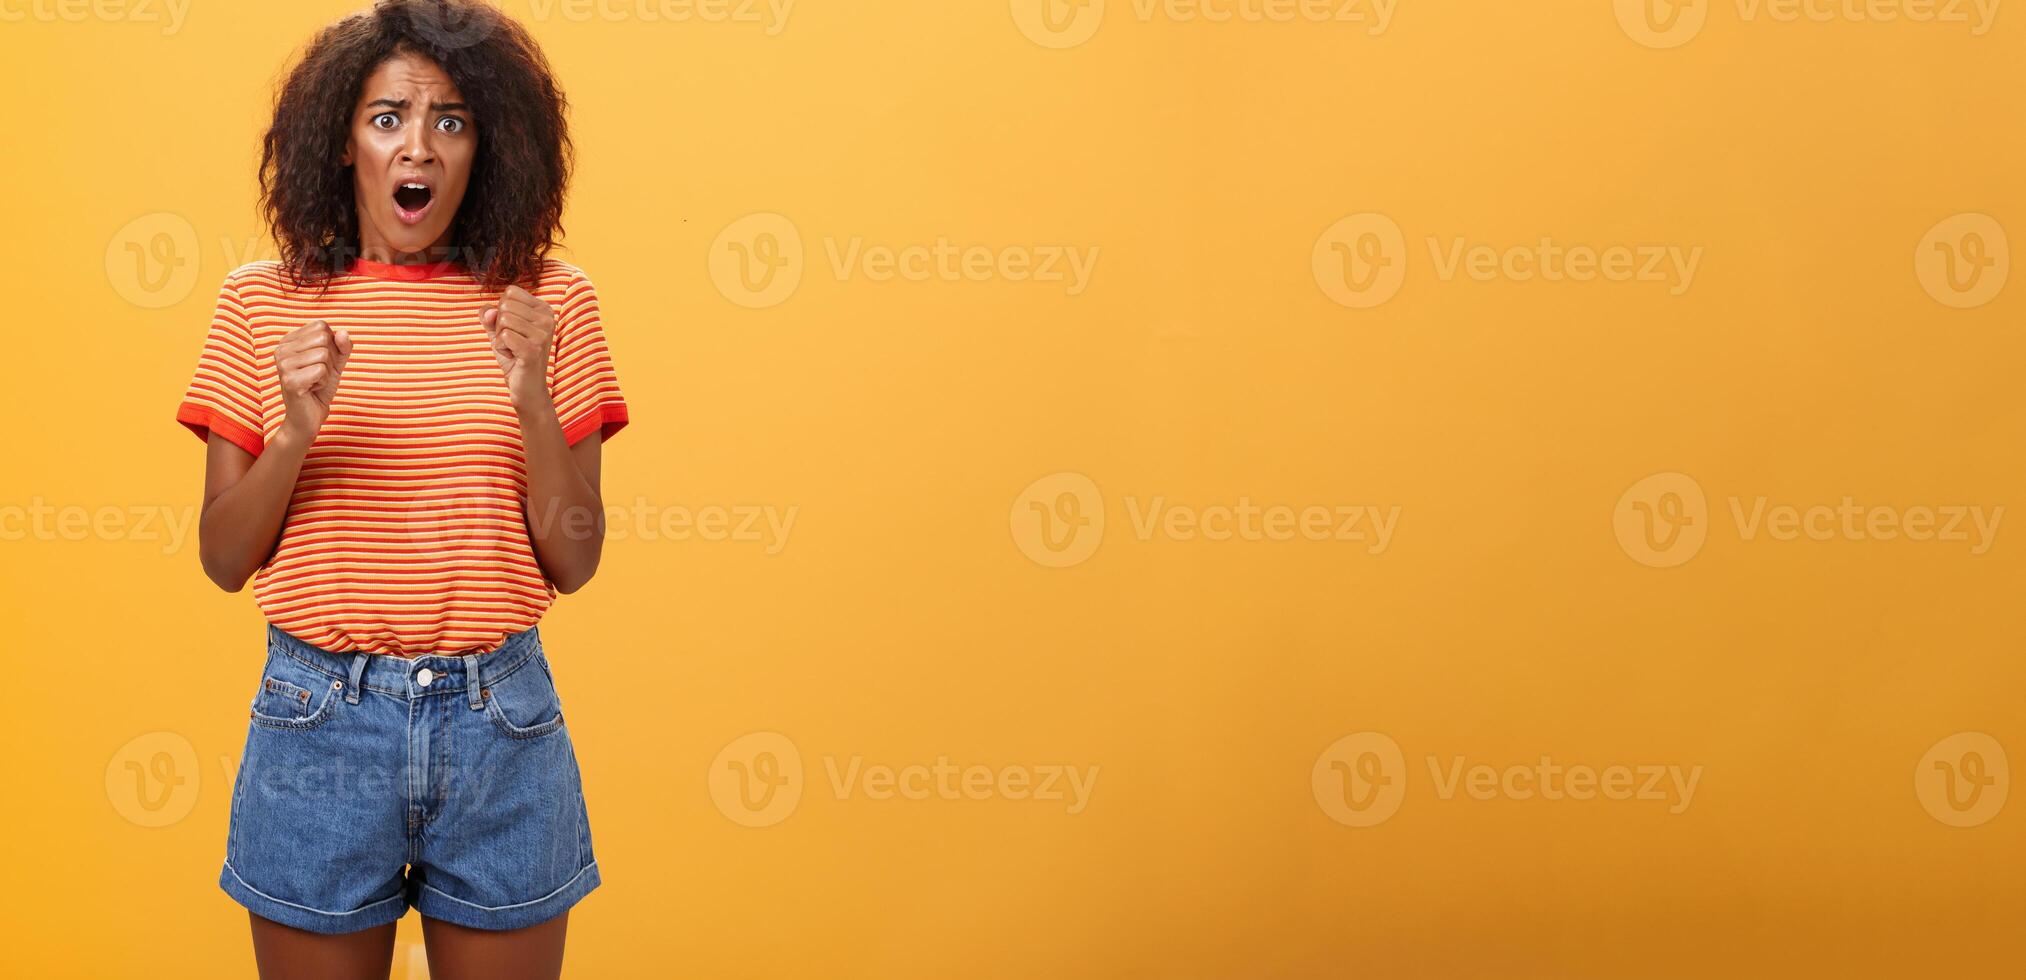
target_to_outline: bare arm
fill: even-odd
[[[570,594],[588,582],[596,571],[602,551],[605,524],[599,484],[601,435],[594,431],[572,446],[567,444],[546,381],[547,361],[556,326],[553,308],[518,286],[509,286],[498,303],[482,312],[481,319],[505,378],[519,420],[527,464],[528,485],[524,508],[537,561],[558,592]]]
[[[274,551],[307,447],[307,441],[299,442],[284,429],[257,457],[213,431],[207,441],[204,501],[199,522],[199,558],[207,576],[226,592],[237,592]]]
[[[353,346],[348,336],[318,320],[307,323],[285,336],[273,355],[286,411],[285,422],[257,457],[214,432],[208,436],[204,501],[199,523],[199,558],[208,577],[227,592],[236,592],[274,552],[306,453],[326,417],[340,374]]]
[[[601,435],[595,430],[573,446],[567,445],[559,422],[545,396],[540,405],[520,413],[528,473],[526,512],[537,561],[560,593],[572,593],[590,580],[600,562],[605,526],[600,487]]]

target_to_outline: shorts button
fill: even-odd
[[[430,668],[424,667],[416,674],[415,678],[419,687],[427,687],[433,680],[435,675]]]

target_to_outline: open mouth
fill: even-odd
[[[430,208],[433,197],[433,189],[425,184],[414,182],[405,182],[397,186],[393,195],[398,217],[405,223],[413,224],[419,222]]]

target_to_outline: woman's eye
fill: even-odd
[[[399,123],[398,117],[392,112],[379,114],[372,118],[371,124],[377,128],[386,129],[395,128]]]
[[[462,131],[465,124],[462,119],[455,117],[443,117],[438,124],[438,128],[447,133],[457,133]]]

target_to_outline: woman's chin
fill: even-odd
[[[383,235],[383,241],[388,255],[396,262],[438,261],[448,257],[431,254],[432,246],[442,238],[441,230],[430,232],[424,229],[405,227],[399,230],[407,234]]]

